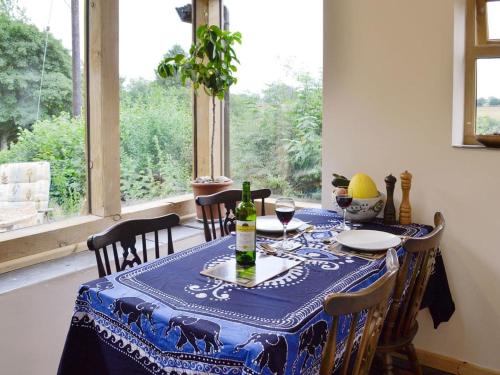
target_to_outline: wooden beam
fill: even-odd
[[[488,32],[487,29],[486,6],[486,0],[476,0],[476,11],[475,15],[476,19],[476,45],[483,45],[487,44],[487,36]]]
[[[210,104],[210,138],[212,135],[212,129],[215,133],[214,148],[214,169],[213,173],[215,177],[223,175],[224,164],[223,159],[224,155],[223,151],[224,139],[223,141],[224,134],[223,101],[216,99],[215,102],[215,126],[213,126],[212,111],[212,100]],[[222,29],[223,21],[223,7],[222,0],[209,0],[209,4],[208,21],[209,25],[216,25]]]
[[[89,38],[89,55],[87,59],[89,65],[88,74],[88,96],[89,100],[88,123],[90,145],[88,158],[89,162],[90,199],[91,203],[89,209],[91,214],[103,217],[119,214],[121,209],[120,192],[120,141],[119,116],[119,0],[90,0],[88,32]]]
[[[193,93],[193,109],[194,113],[193,120],[194,122],[193,127],[194,163],[194,169],[193,174],[195,178],[201,176],[209,175],[210,162],[209,157],[209,149],[210,145],[209,140],[209,99],[202,89],[197,93]],[[200,26],[208,22],[208,8],[209,0],[194,0],[193,19],[193,42],[196,41],[196,29]]]
[[[0,264],[0,274],[21,268],[59,258],[83,251],[88,251],[86,241],[74,245],[63,247],[24,257],[1,263]],[[185,239],[174,242],[174,247],[176,252],[186,249],[204,242],[205,238],[202,230],[200,229],[199,234],[196,234]],[[184,220],[188,220],[194,218],[195,214],[193,214],[181,217],[181,225]],[[167,254],[166,250],[167,246],[160,246],[160,254]]]
[[[82,248],[77,244],[86,241],[87,237],[104,229],[122,220],[137,218],[147,218],[159,216],[171,213],[176,213],[182,217],[190,215],[195,212],[194,200],[192,194],[180,196],[126,208],[122,214],[109,217],[101,217],[93,215],[82,216],[38,226],[24,228],[1,234],[0,249],[0,267],[6,261],[10,269],[14,263],[22,266],[22,261],[16,262],[10,262],[20,258],[31,257],[27,259],[43,259],[42,253],[48,252],[49,258],[56,248],[60,257]]]
[[[475,0],[467,0],[466,19],[465,49],[466,53],[465,60],[465,80],[464,115],[464,144],[479,144],[475,139],[476,96],[476,63],[475,56],[473,53],[476,41],[476,27],[475,12],[476,14]]]
[[[195,122],[193,134],[194,140],[193,145],[195,146],[194,155],[194,169],[193,173],[195,177],[210,175],[210,156],[212,129],[212,99],[205,93],[203,89],[199,89],[193,101],[194,105],[194,114],[193,118]],[[195,0],[194,15],[193,23],[195,30],[201,25],[206,24],[213,24],[221,26],[222,22],[222,0]],[[216,121],[214,147],[214,176],[220,176],[223,171],[223,114],[221,101],[216,100]]]

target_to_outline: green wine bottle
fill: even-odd
[[[237,207],[235,212],[236,220],[236,261],[238,265],[245,266],[251,266],[255,265],[256,255],[256,208],[251,199],[250,182],[246,181],[243,184],[242,200]]]

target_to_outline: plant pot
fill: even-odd
[[[500,134],[492,134],[488,135],[476,135],[475,137],[478,142],[486,146],[487,147],[500,148]]]
[[[197,196],[206,195],[210,195],[221,191],[228,190],[233,184],[233,180],[224,182],[206,183],[199,183],[193,182],[191,183],[195,200]],[[198,220],[203,220],[202,210],[200,206],[196,205],[196,214]],[[217,207],[217,205],[213,205],[212,208],[213,214],[215,219],[219,217]],[[207,209],[207,218],[210,219],[210,213]]]

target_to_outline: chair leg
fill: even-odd
[[[394,368],[392,358],[393,357],[389,354],[391,353],[385,353],[382,355],[383,373],[385,375],[394,375]]]
[[[422,369],[418,361],[418,360],[415,349],[413,345],[414,344],[409,344],[405,349],[411,365],[415,374],[418,375],[423,375]]]

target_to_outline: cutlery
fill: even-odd
[[[287,238],[290,239],[295,239],[301,236],[305,233],[310,233],[314,231],[315,231],[314,226],[312,225],[307,225],[304,230],[301,230],[294,234],[293,235],[287,234]],[[283,233],[277,234],[270,234],[268,233],[264,234],[260,233],[257,235],[261,238],[273,240],[281,239],[283,235],[281,234]]]
[[[385,257],[385,253],[377,253],[363,252],[363,254],[358,253],[358,252],[346,250],[344,249],[340,249],[344,247],[342,245],[337,243],[337,244],[328,246],[328,250],[330,251],[336,255],[343,256],[343,257],[347,256],[356,257],[365,260],[373,261]]]
[[[283,255],[291,257],[301,261],[305,261],[307,259],[306,258],[287,252],[282,251],[280,252],[276,249],[268,244],[263,243],[259,243],[261,244],[258,244],[259,248],[262,250],[268,255],[278,256]]]
[[[291,237],[291,239],[295,239],[301,236],[305,233],[310,233],[314,231],[315,231],[315,229],[314,225],[308,225],[305,229],[300,231]]]

